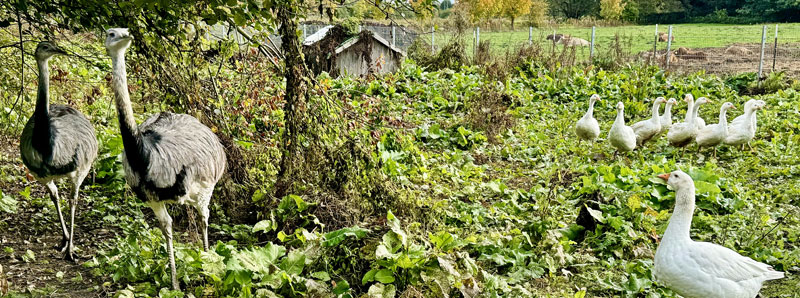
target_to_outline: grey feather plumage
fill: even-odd
[[[224,149],[216,135],[206,126],[201,123],[195,118],[185,114],[161,113],[152,116],[138,127],[139,138],[137,151],[138,157],[128,157],[128,151],[123,155],[127,179],[130,185],[144,200],[167,201],[179,200],[181,196],[191,193],[191,184],[208,185],[213,185],[223,176],[226,165],[226,161]],[[175,186],[182,183],[183,189],[172,189],[173,193],[164,190]]]
[[[39,82],[35,111],[23,130],[20,141],[20,151],[22,161],[39,182],[47,186],[57,212],[63,236],[60,248],[66,259],[74,260],[74,220],[80,186],[87,175],[97,155],[97,142],[94,130],[90,122],[76,109],[63,105],[49,105],[49,72],[48,61],[53,55],[66,53],[50,42],[45,41],[38,44],[35,54],[39,72],[38,78]],[[70,216],[70,225],[68,229],[61,211],[60,200],[57,187],[55,182],[62,177],[68,177],[72,185],[72,191],[69,198]]]
[[[97,156],[98,145],[93,127],[86,117],[72,107],[61,105],[50,105],[49,110],[49,116],[50,136],[34,136],[34,127],[36,122],[36,115],[30,118],[23,130],[20,141],[20,151],[23,162],[30,171],[38,178],[56,177],[63,176],[87,165],[91,165]],[[36,137],[43,137],[48,139],[42,142],[49,143],[52,152],[41,152],[34,147],[33,142]]]
[[[204,250],[209,249],[208,232],[209,206],[214,187],[223,174],[226,166],[226,159],[224,149],[219,140],[210,129],[191,116],[182,114],[162,113],[154,115],[137,127],[128,91],[125,52],[130,45],[133,38],[126,28],[112,28],[107,31],[105,46],[112,59],[112,87],[114,91],[124,149],[123,160],[127,181],[138,197],[147,203],[154,212],[166,241],[171,273],[173,289],[179,290],[173,244],[172,219],[166,208],[166,203],[175,203],[191,205],[199,211]]]

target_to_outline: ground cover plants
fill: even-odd
[[[454,69],[428,70],[409,59],[398,73],[368,79],[317,77],[312,103],[327,104],[321,119],[333,128],[320,132],[318,141],[327,145],[322,165],[311,169],[320,181],[285,197],[271,197],[279,154],[275,149],[283,118],[280,100],[284,87],[263,58],[233,46],[219,55],[225,66],[216,78],[222,95],[203,104],[213,117],[202,118],[239,153],[247,183],[239,188],[222,182],[212,209],[209,252],[202,251],[192,211],[174,206],[178,276],[184,292],[171,291],[165,247],[153,213],[126,188],[119,159],[122,148],[106,78],[109,60],[98,60],[98,66],[69,58],[54,59],[53,101],[71,103],[87,114],[97,129],[101,150],[91,181],[85,185],[77,225],[79,263],[62,262],[50,247],[57,239],[54,209],[43,188],[28,178],[19,159],[16,138],[33,108],[30,100],[15,101],[17,90],[6,84],[1,94],[2,148],[0,159],[0,260],[10,285],[10,296],[67,297],[97,295],[124,297],[301,297],[676,297],[652,278],[652,258],[671,211],[675,196],[655,175],[681,168],[695,179],[699,191],[692,237],[722,245],[788,273],[785,279],[769,283],[762,293],[765,297],[794,297],[800,283],[800,207],[798,181],[800,174],[800,92],[788,87],[763,95],[741,96],[736,81],[705,74],[675,75],[655,67],[623,66],[613,72],[587,66],[547,67],[534,61],[520,65],[504,77],[488,75],[483,68],[465,64]],[[717,160],[690,147],[684,155],[662,139],[615,160],[606,141],[578,144],[572,128],[595,92],[604,100],[595,107],[604,138],[614,118],[616,101],[624,102],[629,123],[648,117],[652,97],[681,97],[685,93],[712,98],[716,105],[700,110],[704,119],[716,119],[716,106],[728,100],[740,108],[750,98],[766,100],[768,108],[761,112],[753,150],[721,146]],[[131,71],[132,94],[138,115],[172,109],[167,103],[144,96],[136,79],[145,80]],[[672,112],[681,120],[687,106],[678,104]],[[6,52],[8,66],[17,61]],[[36,81],[29,71],[25,82]],[[237,179],[232,168],[228,181]],[[27,97],[35,94],[30,83]]]

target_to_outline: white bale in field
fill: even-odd
[[[565,36],[564,35],[560,41],[560,42],[566,46],[571,47],[577,46],[586,47],[590,45],[589,41],[579,38],[566,35]]]

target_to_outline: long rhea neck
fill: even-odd
[[[37,98],[33,119],[34,123],[33,130],[32,144],[35,149],[45,156],[49,156],[52,152],[52,147],[50,143],[51,136],[49,106],[49,68],[47,59],[37,59],[37,63],[39,71]]]
[[[664,235],[664,239],[662,241],[670,238],[682,240],[690,240],[690,231],[693,214],[695,207],[695,188],[693,184],[691,186],[676,192],[676,205]]]
[[[112,60],[112,84],[115,94],[115,99],[119,122],[123,143],[126,148],[131,148],[136,145],[136,137],[138,130],[135,120],[128,91],[127,78],[124,50],[111,54]]]
[[[43,123],[49,126],[49,68],[47,59],[37,59],[38,71],[39,69],[37,99],[34,114],[37,123],[35,124]],[[45,128],[38,125],[36,126],[39,128]]]

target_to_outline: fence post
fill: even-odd
[[[652,63],[652,59],[656,59],[657,62],[656,55],[657,51],[658,33],[658,24],[656,24],[655,27],[655,35],[653,51],[652,55],[650,58],[649,64],[650,63]]]
[[[394,24],[392,24],[391,29],[391,42],[392,46],[396,46],[396,28]]]
[[[435,52],[435,28],[433,25],[431,28],[431,51],[434,52]]]
[[[480,27],[478,27],[480,26],[476,27],[476,50],[477,48],[477,47],[480,43]]]
[[[765,24],[762,29],[762,36],[761,49],[759,62],[758,73],[759,82],[759,86],[761,85],[761,81],[763,70],[764,55],[766,38],[766,31],[767,27]]]
[[[556,37],[556,30],[554,27],[553,31],[553,35],[552,46],[551,48],[553,53],[555,53]]]
[[[303,37],[302,39],[304,42],[307,37],[307,25],[304,23],[302,27],[302,35]]]
[[[477,40],[478,36],[477,29],[478,31],[477,26],[473,31],[473,56],[474,58],[476,54],[477,44]]]
[[[590,53],[590,60],[593,60],[594,55],[595,37],[595,26],[593,26],[592,29],[591,34]]]
[[[671,24],[668,28],[667,46],[667,50],[665,55],[666,67],[667,71],[669,69],[670,61],[671,50],[672,30],[673,28]]]
[[[532,43],[533,27],[531,26],[529,26],[529,33],[528,44],[531,45]]]
[[[777,54],[778,44],[778,24],[776,24],[775,27],[774,49],[773,53],[773,57],[772,72],[776,71],[775,70]]]

